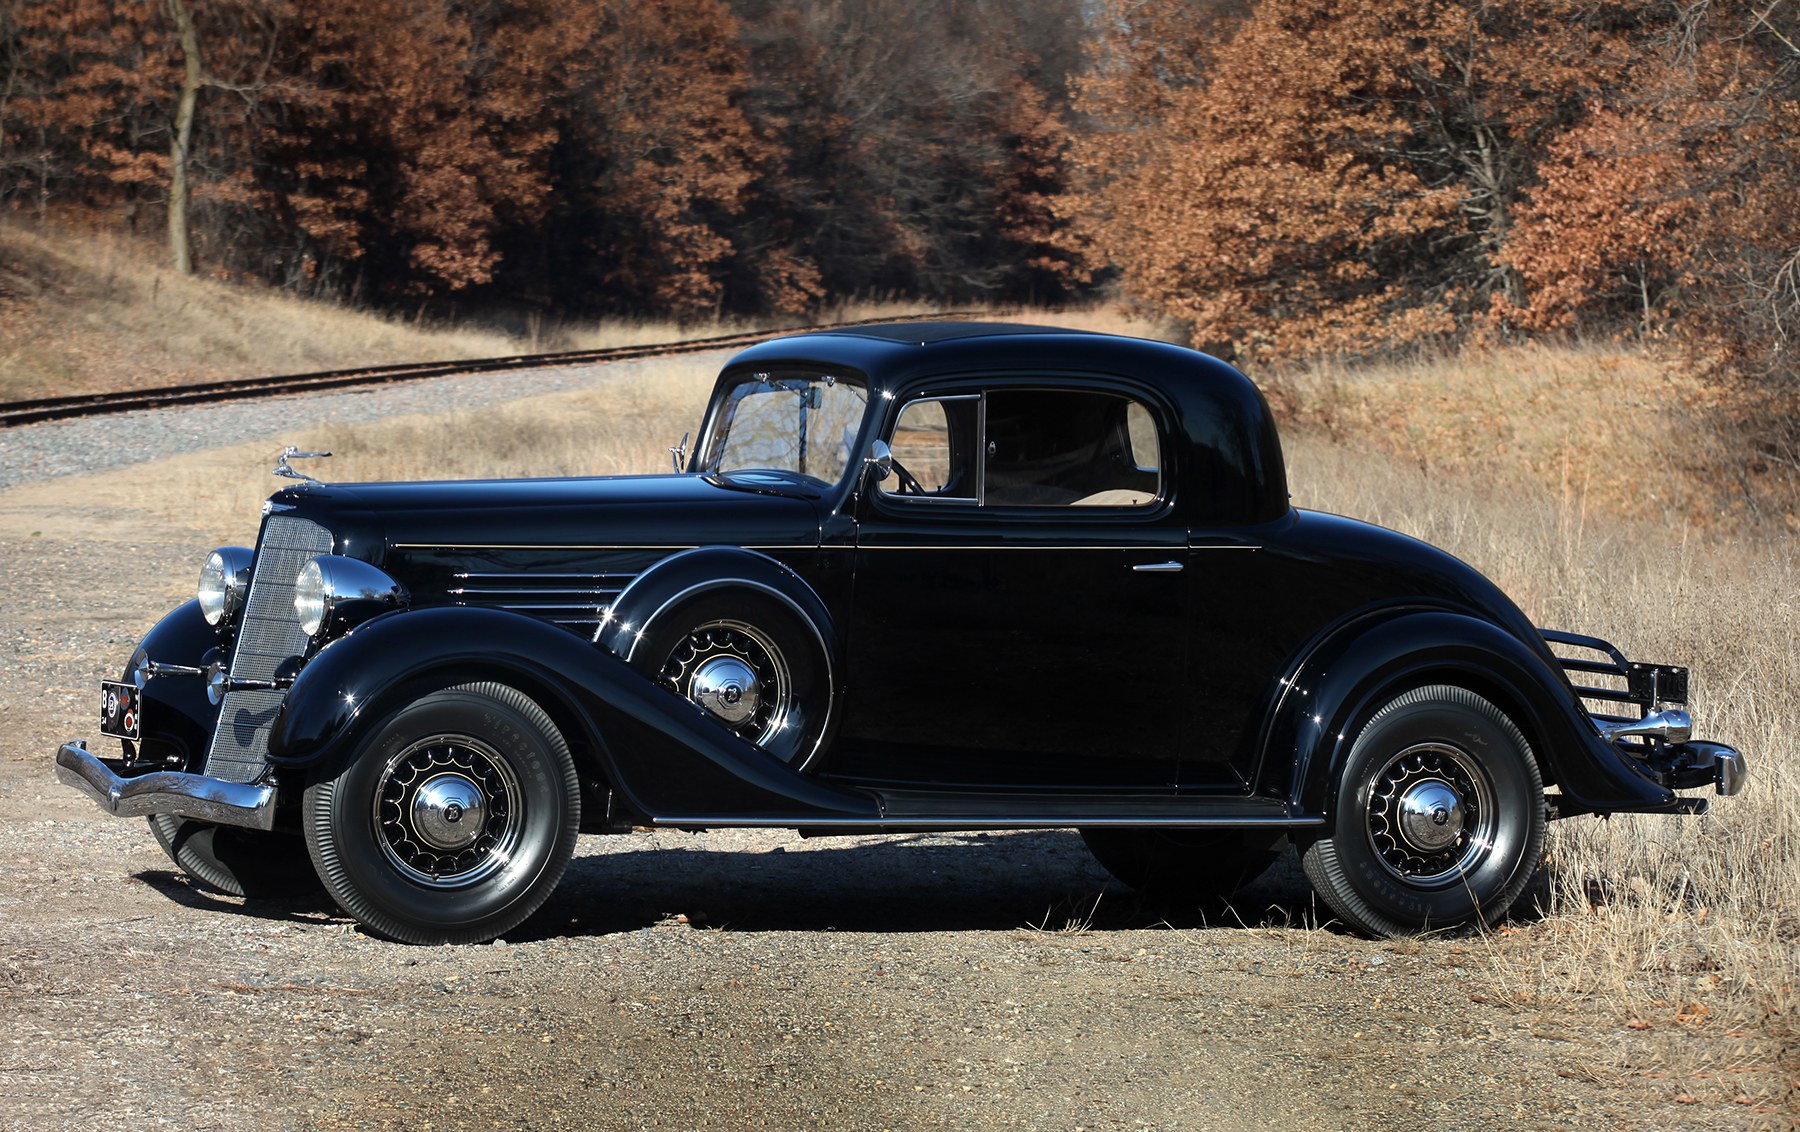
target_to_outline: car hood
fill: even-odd
[[[704,476],[683,475],[336,484],[313,484],[280,492],[269,500],[268,512],[309,519],[331,530],[336,552],[380,564],[396,549],[410,547],[684,547],[715,544],[817,546],[820,520],[818,501],[763,485],[736,485]]]

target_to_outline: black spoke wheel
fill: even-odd
[[[823,636],[799,611],[759,590],[723,589],[708,592],[655,616],[633,647],[627,661],[669,690],[698,705],[711,719],[797,769],[805,768],[822,747],[832,708],[830,669]]]
[[[1375,712],[1359,733],[1344,767],[1327,832],[1306,848],[1301,861],[1316,891],[1348,926],[1370,935],[1389,936],[1499,922],[1530,884],[1541,862],[1545,817],[1541,774],[1525,737],[1507,715],[1483,697],[1458,686],[1430,686],[1404,693]]]
[[[790,724],[794,700],[793,676],[784,651],[767,632],[746,621],[721,618],[695,626],[669,653],[658,676],[663,686],[689,699],[752,743],[764,745],[782,734]]]
[[[567,745],[549,717],[530,698],[505,685],[486,683],[460,686],[428,695],[396,711],[376,727],[345,767],[310,782],[302,809],[306,840],[319,876],[342,909],[375,933],[407,943],[484,942],[522,923],[549,896],[572,855],[580,820],[579,786]]]
[[[321,885],[302,838],[293,835],[220,825],[169,814],[155,814],[146,819],[154,837],[172,861],[202,889],[237,897],[280,899],[317,893]]]
[[[1222,900],[1257,879],[1280,855],[1283,833],[1240,829],[1143,829],[1112,827],[1082,827],[1079,832],[1095,859],[1117,879],[1152,900],[1193,905]]]

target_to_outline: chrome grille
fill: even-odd
[[[453,574],[448,596],[457,604],[507,610],[549,621],[585,634],[593,631],[613,602],[635,575],[630,573],[469,572]]]
[[[271,680],[281,662],[304,651],[308,638],[301,629],[293,605],[294,580],[302,566],[313,557],[332,551],[332,536],[324,527],[305,519],[273,515],[266,523],[246,604],[232,654],[230,676],[258,680]],[[230,782],[251,782],[261,775],[264,765],[270,726],[285,693],[280,690],[232,691],[225,696],[204,773]]]

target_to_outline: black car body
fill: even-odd
[[[664,476],[332,485],[307,480],[270,498],[257,548],[216,551],[196,600],[167,615],[106,694],[123,755],[102,760],[75,743],[58,752],[59,773],[119,815],[148,815],[166,849],[201,882],[243,893],[317,875],[347,911],[381,934],[413,941],[490,939],[531,914],[557,881],[580,831],[765,825],[829,833],[1075,826],[1120,879],[1165,897],[1230,892],[1292,840],[1324,899],[1353,927],[1379,934],[1494,920],[1536,871],[1547,817],[1706,808],[1680,788],[1740,789],[1743,756],[1689,736],[1685,669],[1629,662],[1603,640],[1540,631],[1486,578],[1446,553],[1383,528],[1290,507],[1281,449],[1267,404],[1243,374],[1208,356],[1160,343],[1018,325],[915,323],[784,337],[743,351],[725,367],[686,468]]]

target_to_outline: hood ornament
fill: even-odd
[[[280,454],[272,471],[275,475],[303,481],[308,484],[319,484],[321,481],[292,467],[289,462],[291,458],[323,458],[331,456],[331,452],[304,452],[292,445],[287,445]]]

